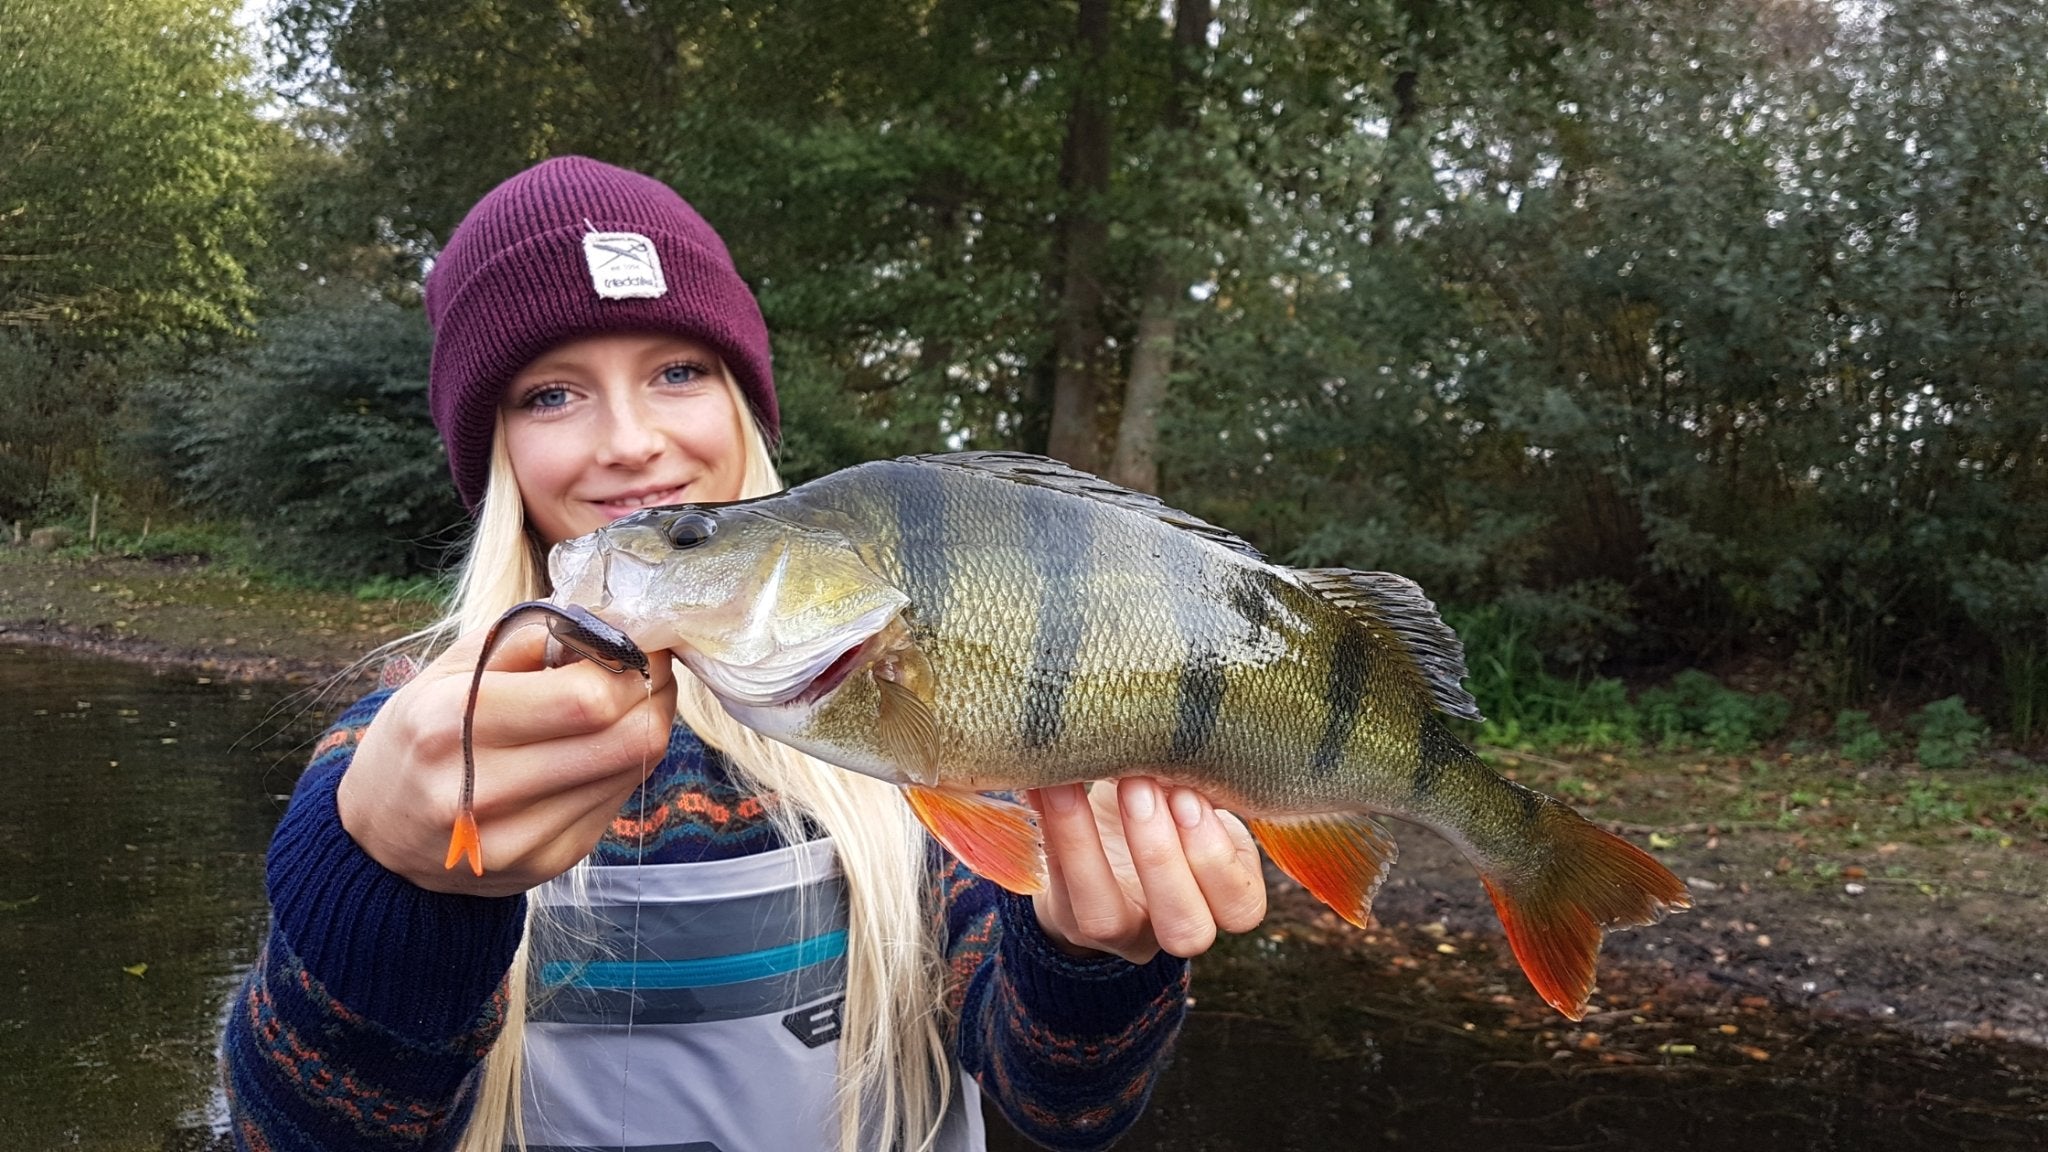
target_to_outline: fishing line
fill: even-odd
[[[647,743],[643,739],[642,776],[636,792],[636,849],[632,929],[630,935],[633,962],[629,967],[629,991],[623,1045],[620,1113],[621,1119],[620,1148],[627,1148],[627,1131],[629,1114],[630,1072],[634,1015],[637,1004],[637,978],[641,949],[640,918],[644,895],[644,862],[647,816],[646,802],[648,777],[651,771],[645,750]],[[651,705],[652,695],[651,676],[643,670],[644,703]],[[651,739],[655,718],[650,706],[647,710],[647,737]]]

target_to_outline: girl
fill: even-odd
[[[546,669],[540,630],[517,634],[491,656],[475,717],[476,813],[487,853],[483,876],[443,867],[462,765],[460,723],[484,628],[512,603],[546,595],[545,549],[641,506],[745,498],[779,489],[769,454],[779,421],[762,316],[716,233],[670,189],[643,176],[572,156],[541,163],[486,194],[451,236],[425,283],[435,340],[429,394],[457,487],[476,518],[476,534],[449,613],[417,638],[446,648],[421,670],[405,661],[322,738],[276,834],[267,867],[273,918],[263,951],[230,1011],[222,1055],[238,1144],[244,1148],[857,1149],[979,1149],[981,1092],[1029,1137],[1054,1148],[1102,1147],[1137,1118],[1183,1016],[1188,957],[1262,919],[1266,900],[1255,848],[1241,824],[1194,793],[1142,779],[1035,793],[1053,882],[1042,896],[1017,898],[968,873],[926,837],[893,786],[819,763],[737,727],[691,679],[657,658],[650,683],[583,663]]]

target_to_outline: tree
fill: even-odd
[[[9,58],[0,73],[0,248],[0,326],[85,335],[101,341],[186,341],[233,331],[246,324],[253,301],[249,265],[261,248],[262,157],[281,139],[277,129],[257,117],[231,6],[187,0],[11,0],[0,8],[0,40]]]

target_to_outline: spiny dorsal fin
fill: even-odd
[[[1453,630],[1441,620],[1433,604],[1413,581],[1396,574],[1335,569],[1298,569],[1293,571],[1307,587],[1335,606],[1390,630],[1417,664],[1438,708],[1448,714],[1475,721],[1483,719],[1475,700],[1461,684],[1466,674],[1462,645]]]
[[[1191,532],[1253,560],[1265,559],[1253,545],[1232,533],[1163,503],[1157,497],[1118,486],[1091,474],[1080,471],[1053,459],[1024,453],[988,451],[898,457],[900,462],[955,467],[1021,484],[1028,484],[1102,502],[1143,514],[1161,522]]]

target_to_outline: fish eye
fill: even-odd
[[[678,516],[670,522],[666,529],[667,538],[675,548],[689,548],[708,540],[716,531],[716,521],[701,512],[689,512]]]

